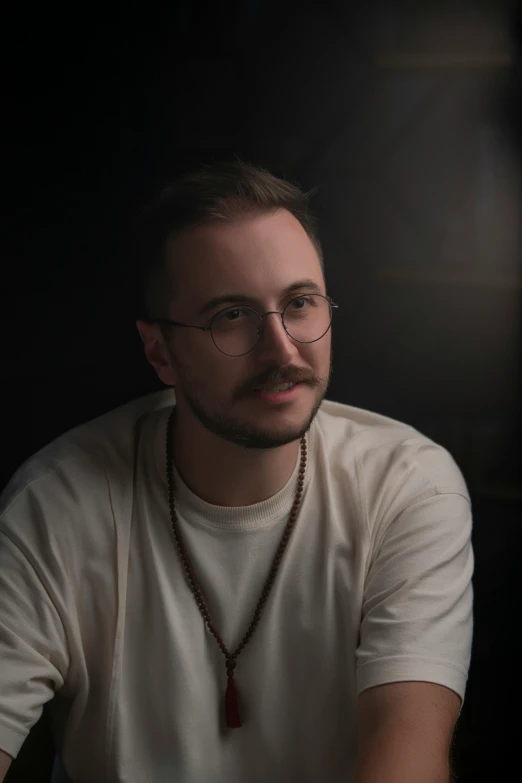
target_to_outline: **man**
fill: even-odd
[[[331,322],[335,304],[326,292],[320,245],[301,190],[253,166],[236,163],[205,168],[166,190],[149,212],[143,232],[145,312],[137,322],[147,359],[168,389],[132,403],[66,434],[24,464],[2,497],[0,576],[0,746],[5,769],[50,698],[59,760],[55,780],[200,783],[261,782],[448,783],[450,741],[465,693],[472,627],[472,566],[470,501],[462,476],[447,452],[404,423],[325,399],[331,367]]]

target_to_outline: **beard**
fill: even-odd
[[[303,424],[291,426],[275,432],[261,421],[252,424],[240,416],[228,414],[212,403],[212,393],[205,384],[196,388],[196,384],[189,382],[187,373],[181,371],[180,362],[176,362],[178,373],[178,381],[175,387],[176,399],[181,398],[197,420],[205,429],[223,440],[248,449],[268,449],[281,447],[302,438],[308,432],[326,394],[332,371],[332,360],[331,357],[327,379],[315,376],[313,386],[316,390],[316,398],[308,415]]]

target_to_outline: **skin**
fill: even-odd
[[[358,704],[358,764],[353,783],[439,783],[449,783],[452,779],[450,767],[450,747],[461,704],[460,697],[453,691],[439,684],[419,681],[386,683],[360,693]]]
[[[216,348],[209,334],[196,329],[168,328],[164,336],[158,325],[137,322],[146,357],[164,384],[175,387],[176,399],[173,452],[176,468],[190,489],[207,502],[224,506],[250,505],[271,497],[287,483],[299,457],[299,441],[309,428],[326,393],[331,371],[331,331],[314,343],[298,343],[288,336],[277,313],[265,317],[263,337],[254,350],[241,357],[226,356]],[[314,281],[322,294],[326,293],[323,272],[317,252],[298,220],[284,209],[273,214],[248,216],[231,223],[208,224],[188,230],[168,243],[167,262],[175,280],[175,290],[168,313],[157,314],[188,324],[205,325],[214,313],[228,306],[226,301],[202,317],[198,312],[211,298],[227,293],[238,293],[254,301],[245,302],[262,313],[283,309],[286,303],[301,293],[311,293],[303,288],[283,298],[282,293],[287,286],[305,278]],[[270,405],[252,393],[254,385],[266,382],[279,382],[302,381],[296,399],[283,405]]]
[[[1,750],[0,751],[0,782],[3,781],[12,762],[12,758],[8,754]]]

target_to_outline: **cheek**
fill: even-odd
[[[307,357],[308,360],[313,369],[323,374],[325,370],[329,367],[331,350],[331,339],[323,338],[315,344],[311,344],[309,350],[310,351]]]
[[[234,390],[244,384],[248,377],[248,367],[239,359],[228,359],[224,356],[220,356],[215,348],[215,353],[199,353],[197,360],[195,355],[186,359],[189,369],[189,377],[195,381],[201,389],[218,396],[221,394],[226,395],[230,390]]]

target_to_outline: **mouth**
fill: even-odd
[[[280,384],[270,387],[266,387],[254,388],[253,395],[267,402],[279,403],[281,402],[290,401],[299,395],[299,393],[304,384],[300,382],[296,383],[288,383]]]

